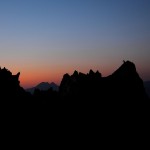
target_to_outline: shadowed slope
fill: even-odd
[[[17,75],[12,75],[12,73],[4,67],[2,70],[0,67],[0,89],[1,99],[2,97],[3,101],[14,102],[14,101],[25,97],[26,95],[24,89],[20,86],[19,77],[20,73],[15,74]]]
[[[20,72],[16,75],[12,75],[12,73],[5,68],[0,69],[0,90],[2,97],[7,98],[13,99],[17,99],[21,100],[23,98],[27,100],[31,99],[36,100],[31,102],[35,103],[45,101],[44,103],[50,103],[51,100],[56,101],[62,103],[64,99],[65,101],[68,100],[68,104],[71,103],[75,103],[78,105],[91,104],[96,106],[105,105],[120,105],[125,106],[129,105],[129,106],[148,102],[148,98],[145,91],[142,80],[139,76],[136,70],[135,64],[129,61],[126,61],[111,75],[107,77],[101,77],[101,73],[90,70],[89,73],[85,74],[75,71],[73,75],[65,74],[61,82],[60,87],[58,92],[51,89],[47,91],[36,90],[33,96],[26,92],[24,90],[19,84],[19,78]]]
[[[30,130],[31,129],[30,125],[34,124],[32,130],[38,126],[36,133],[39,129],[46,130],[43,132],[47,133],[48,129],[55,131],[54,136],[57,130],[60,134],[63,130],[64,133],[61,135],[66,135],[67,132],[78,137],[82,134],[83,135],[81,141],[84,137],[88,138],[102,136],[102,138],[108,137],[112,140],[116,136],[122,140],[122,137],[130,138],[130,134],[132,134],[139,138],[141,133],[147,133],[149,126],[148,122],[149,114],[149,100],[146,94],[144,89],[143,82],[136,71],[135,65],[131,62],[127,61],[122,64],[113,74],[107,77],[102,77],[98,71],[94,73],[91,69],[88,74],[79,73],[76,71],[71,75],[65,74],[63,78],[61,83],[59,92],[54,91],[50,89],[46,91],[35,90],[34,95],[29,95],[27,96],[23,89],[20,87],[18,77],[19,79],[19,74],[15,75],[12,75],[11,72],[6,69],[0,69],[0,93],[6,102],[14,102],[18,97],[21,102],[24,97],[27,105],[22,105],[22,107],[19,105],[14,105],[18,107],[11,106],[6,105],[4,113],[4,119],[5,117],[8,121],[8,117],[12,118],[12,122],[7,124],[9,125],[13,123],[15,116],[17,120],[23,119],[23,124],[26,123]],[[134,139],[131,135],[131,141]],[[8,101],[7,98],[11,97]],[[117,140],[116,139],[118,145],[118,138]],[[23,130],[27,128],[25,127]]]
[[[107,77],[102,77],[98,70],[95,74],[91,69],[88,74],[78,73],[76,70],[73,75],[71,75],[65,74],[60,85],[60,93],[62,97],[76,99],[80,99],[87,101],[91,98],[91,101],[95,101],[108,102],[118,102],[125,103],[128,101],[132,102],[132,103],[140,101],[141,102],[144,100],[148,99],[144,88],[142,79],[139,76],[136,70],[136,69],[135,65],[131,62],[130,61],[126,61],[111,75]]]

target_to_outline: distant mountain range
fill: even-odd
[[[35,89],[39,89],[40,90],[45,91],[51,88],[55,91],[58,91],[59,90],[59,86],[53,82],[50,83],[46,82],[42,82],[40,83],[36,86],[31,88],[26,89],[26,91],[32,93],[33,94]],[[146,81],[145,80],[144,85],[146,92],[150,98],[150,81]]]
[[[59,90],[59,86],[53,82],[50,83],[46,82],[41,82],[41,83],[34,87],[26,89],[26,91],[31,93],[32,94],[33,94],[35,89],[38,89],[42,91],[46,91],[51,88],[55,91],[58,91]]]
[[[19,77],[21,72],[18,72],[15,76],[8,70],[4,67],[5,68],[0,68],[0,93],[3,98],[7,100],[6,103],[14,103],[14,98],[16,103],[24,103],[49,104],[63,102],[67,106],[71,105],[75,107],[80,106],[85,106],[85,104],[92,107],[101,106],[108,106],[112,107],[110,108],[123,106],[125,108],[129,106],[134,106],[135,104],[140,105],[143,103],[144,106],[147,101],[148,106],[149,100],[148,95],[150,92],[150,82],[145,82],[143,85],[143,81],[138,74],[136,70],[136,67],[134,63],[129,61],[123,61],[123,64],[117,69],[113,73],[106,77],[102,77],[101,73],[98,71],[95,72],[91,70],[86,74],[76,71],[70,76],[67,72],[63,77],[59,87],[54,83],[43,82],[32,88],[27,89],[23,89],[20,85]],[[39,89],[35,93],[35,89]],[[33,92],[33,95],[29,94]],[[4,102],[3,99],[0,102]]]
[[[145,89],[150,99],[150,81],[145,81],[144,84]]]

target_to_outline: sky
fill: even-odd
[[[41,82],[54,82],[60,85],[63,75],[66,73],[72,74],[76,69],[80,72],[86,73],[92,68],[94,71],[99,70],[102,74],[102,76],[106,76],[112,73],[121,65],[123,60],[129,60],[135,63],[137,71],[143,80],[150,80],[150,0],[0,0],[0,67],[5,67],[14,74],[21,72],[20,78],[21,85],[25,88],[31,87]]]

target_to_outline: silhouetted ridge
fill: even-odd
[[[19,75],[20,77],[20,72],[15,75],[12,75],[12,74],[9,70],[4,67],[2,70],[0,67],[0,93],[3,99],[8,99],[4,101],[10,101],[8,100],[12,99],[12,101],[16,99],[13,98],[20,98],[24,96],[25,92],[21,86],[20,88]]]
[[[96,137],[104,132],[103,135],[108,136],[110,133],[113,137],[118,131],[118,138],[122,133],[123,137],[126,133],[127,137],[132,133],[134,128],[136,134],[139,134],[139,128],[143,132],[143,128],[146,134],[149,128],[148,124],[147,124],[149,116],[149,100],[144,89],[143,82],[136,71],[135,64],[129,61],[126,61],[111,75],[103,78],[100,72],[91,70],[86,74],[80,72],[74,71],[73,75],[66,74],[64,75],[59,88],[59,91],[55,91],[51,88],[45,91],[38,89],[35,90],[33,95],[26,92],[20,87],[19,82],[19,78],[20,72],[16,75],[12,75],[12,73],[5,68],[0,69],[0,93],[1,97],[0,102],[4,101],[16,105],[11,105],[11,109],[7,109],[4,113],[8,112],[8,116],[12,115],[12,124],[14,120],[14,116],[18,116],[17,120],[23,119],[23,123],[27,122],[27,126],[33,129],[30,125],[32,126],[32,120],[37,120],[35,126],[40,122],[45,126],[51,127],[52,123],[56,129],[65,131],[67,131],[63,129],[70,127],[69,132],[73,130],[74,132],[78,131],[80,135],[85,129],[85,135],[89,134],[89,132],[97,134],[91,137]],[[49,83],[41,83],[42,86]],[[12,113],[15,109],[16,113]],[[145,130],[146,124],[148,128]],[[65,126],[60,126],[61,123]],[[9,117],[4,117],[7,119]],[[25,121],[25,119],[29,121]]]
[[[79,73],[76,71],[70,76],[65,74],[60,85],[60,94],[63,96],[73,96],[74,99],[76,97],[80,98],[84,95],[86,94],[87,96],[87,92],[95,91],[96,93],[97,89],[98,83],[97,81],[101,80],[101,74],[97,71],[95,74],[91,69],[88,74],[84,74],[80,72]]]
[[[143,82],[141,78],[139,76],[136,70],[135,64],[129,61],[126,61],[111,75],[108,78],[110,82],[109,84],[111,83],[113,90],[113,92],[117,91],[119,97],[119,94],[123,96],[123,98],[127,100],[132,99],[132,101],[137,101],[141,99],[147,99],[147,96],[145,91]]]
[[[86,74],[79,72],[75,70],[72,75],[66,74],[64,75],[62,80],[58,91],[51,87],[56,87],[56,84],[52,82],[51,84],[44,82],[41,83],[32,90],[35,90],[33,96],[26,92],[24,90],[20,85],[19,78],[20,72],[14,75],[8,70],[6,68],[0,69],[0,89],[1,95],[5,97],[18,98],[22,99],[22,98],[35,100],[32,103],[45,103],[43,104],[50,103],[56,101],[70,100],[70,101],[82,104],[92,104],[96,106],[102,106],[103,104],[116,105],[133,105],[137,104],[145,103],[148,98],[144,88],[142,79],[139,76],[136,70],[134,63],[129,61],[124,61],[122,65],[113,73],[107,77],[103,77],[99,71],[93,72],[95,71],[91,70]]]
[[[134,77],[139,75],[137,74],[135,64],[129,61],[125,61],[127,62],[123,61],[125,62],[111,75],[113,75],[117,77],[117,76],[122,77],[129,78]]]
[[[65,74],[60,85],[60,93],[61,95],[67,97],[65,98],[77,99],[81,98],[82,100],[85,99],[88,101],[87,99],[91,98],[91,101],[96,100],[100,102],[108,101],[112,103],[113,102],[119,102],[126,104],[129,102],[133,104],[134,102],[136,105],[137,101],[138,103],[145,99],[146,101],[147,97],[143,84],[143,82],[136,71],[136,68],[133,62],[128,61],[124,61],[124,63],[111,75],[107,77],[102,77],[100,72],[99,74],[98,70],[96,73],[92,70],[90,70],[88,74],[78,73],[76,70],[71,76],[67,74]]]
[[[34,87],[26,89],[26,91],[31,93],[31,94],[35,93],[33,92],[38,89],[38,90],[45,91],[50,90],[48,89],[52,88],[52,90],[57,91],[59,90],[58,84],[57,86],[54,82],[49,83],[47,82],[41,82],[41,83],[37,85]]]
[[[78,76],[78,72],[75,70],[73,74],[74,77],[77,77]]]

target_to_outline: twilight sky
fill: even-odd
[[[122,64],[122,60],[131,60],[136,64],[138,73],[139,73],[143,80],[150,80],[150,4],[150,0],[0,0],[0,66],[9,69],[14,74],[20,71],[21,73],[20,77],[21,85],[26,88],[33,86],[43,81],[51,82],[53,81],[59,84],[62,78],[63,74],[67,73],[72,74],[75,69],[86,74],[92,68],[94,71],[99,70],[102,74],[102,76],[106,76],[110,74],[118,68]]]

